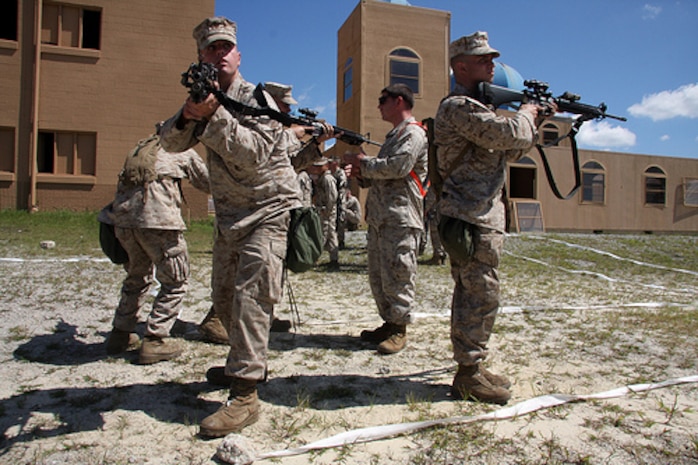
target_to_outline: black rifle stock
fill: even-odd
[[[266,116],[281,123],[285,126],[297,125],[311,127],[305,131],[314,136],[319,136],[324,133],[322,120],[315,119],[318,113],[308,109],[299,109],[303,116],[295,116],[270,108],[263,99],[261,84],[257,86],[255,93],[258,97],[258,102],[262,108],[249,106],[230,98],[223,92],[216,88],[217,74],[216,68],[211,64],[199,62],[191,64],[188,70],[182,74],[181,83],[189,89],[190,96],[194,102],[202,102],[209,94],[213,94],[222,106],[230,112],[252,116]],[[369,137],[347,129],[332,125],[333,131],[338,139],[351,145],[360,145],[364,143],[381,146],[378,142],[372,141]]]
[[[563,195],[558,189],[550,166],[544,151],[544,146],[540,144],[535,145],[541,157],[549,184],[555,196],[564,200],[571,198],[579,189],[582,185],[581,173],[578,150],[575,136],[584,122],[596,119],[610,118],[626,122],[626,118],[606,113],[607,107],[605,103],[595,106],[579,102],[581,96],[568,92],[564,93],[557,97],[553,97],[552,93],[548,91],[548,83],[532,80],[526,80],[523,85],[527,88],[520,91],[494,85],[487,82],[481,82],[478,87],[480,101],[487,104],[492,104],[495,108],[515,102],[522,103],[531,103],[541,105],[550,109],[549,103],[555,103],[559,112],[566,112],[581,115],[574,120],[569,133],[545,145],[545,147],[558,144],[562,140],[569,137],[571,142],[575,184],[567,195]]]

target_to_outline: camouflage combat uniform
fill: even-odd
[[[304,207],[308,207],[312,206],[313,188],[312,180],[306,170],[303,170],[298,173],[298,181],[301,193],[301,201]]]
[[[330,256],[330,262],[337,263],[339,246],[337,234],[337,200],[338,196],[336,180],[330,171],[326,170],[317,178],[315,189],[315,205],[320,215],[322,222],[323,235],[325,240],[324,249],[328,251]]]
[[[345,172],[343,168],[337,167],[332,174],[335,179],[337,186],[337,203],[336,226],[338,243],[343,249],[345,241],[345,233],[344,226],[346,213],[344,204],[346,192],[348,185],[348,180]]]
[[[299,189],[296,174],[289,159],[289,138],[283,138],[283,127],[277,122],[264,117],[233,115],[220,106],[207,122],[188,121],[181,127],[176,126],[182,110],[164,124],[162,131],[163,145],[172,150],[186,149],[200,142],[206,147],[218,230],[213,249],[212,288],[213,308],[228,330],[230,349],[225,370],[226,375],[249,381],[259,381],[265,377],[269,331],[275,304],[281,300],[283,261],[285,257],[290,210],[301,206]],[[255,86],[246,81],[238,74],[226,93],[231,98],[250,106],[260,107],[253,94]],[[268,106],[276,107],[272,99],[265,94]]]
[[[457,84],[453,92],[441,102],[435,120],[435,142],[437,146],[439,173],[445,179],[438,214],[461,219],[477,226],[478,230],[474,257],[465,263],[451,258],[451,273],[455,283],[452,305],[451,337],[454,351],[454,359],[461,365],[475,365],[486,357],[488,342],[499,306],[500,284],[497,270],[503,248],[506,212],[503,197],[507,162],[519,159],[532,147],[537,135],[535,123],[528,113],[520,112],[511,117],[498,116],[492,109],[469,97],[465,88]]]
[[[427,171],[427,140],[425,132],[416,122],[415,117],[410,117],[392,129],[386,136],[386,140],[377,156],[364,158],[361,162],[361,177],[370,186],[366,202],[366,218],[368,225],[368,266],[370,286],[381,316],[386,322],[397,325],[409,324],[412,320],[411,309],[414,298],[417,267],[417,248],[423,224],[423,199],[420,187],[410,174],[413,170],[422,183],[425,179]]]
[[[209,193],[209,177],[205,163],[193,149],[178,153],[168,153],[161,149],[157,153],[154,167],[158,178],[143,185],[129,186],[119,182],[110,213],[106,208],[100,212],[100,221],[114,224],[117,237],[128,254],[129,260],[124,265],[127,275],[122,284],[120,299],[113,322],[113,328],[127,332],[133,332],[137,323],[139,310],[144,305],[153,277],[153,265],[156,271],[155,277],[161,285],[146,323],[145,335],[161,338],[168,337],[179,313],[179,307],[187,290],[190,269],[187,245],[183,233],[186,228],[181,212],[182,197],[180,183],[182,178],[188,178],[195,187]]]

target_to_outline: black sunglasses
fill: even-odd
[[[378,98],[379,105],[385,104],[384,103],[388,100],[387,99],[393,96],[387,95],[383,95]]]

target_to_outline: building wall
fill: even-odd
[[[544,223],[547,230],[571,231],[642,232],[698,232],[698,208],[684,205],[684,182],[686,177],[698,179],[698,160],[694,159],[600,151],[579,150],[580,166],[589,161],[595,161],[604,167],[605,183],[604,204],[583,203],[581,191],[568,200],[559,200],[553,193],[546,179],[540,155],[535,150],[528,155],[536,162],[536,199],[541,202]],[[560,190],[564,194],[570,191],[574,184],[572,157],[570,147],[546,148],[546,154]],[[666,176],[666,205],[649,205],[645,203],[645,171],[652,166],[661,168]]]
[[[196,47],[190,32],[201,19],[214,13],[214,0],[193,0],[178,3],[175,9],[169,0],[90,0],[51,2],[46,1],[18,0],[18,41],[5,40],[0,42],[0,65],[3,71],[0,81],[0,96],[10,109],[0,115],[0,128],[15,133],[14,167],[9,171],[0,163],[0,208],[97,210],[112,198],[118,174],[125,156],[138,140],[153,132],[155,123],[172,115],[186,98],[186,90],[180,83],[180,75],[196,57]],[[76,158],[74,168],[71,161],[60,160],[52,173],[39,173],[32,178],[34,99],[38,102],[37,111],[38,130],[95,139],[94,157]],[[42,42],[50,41],[47,26],[57,8],[66,8],[65,21],[71,20],[69,13],[82,10],[97,11],[101,14],[99,50],[79,46],[80,39],[61,33],[63,40],[58,44],[40,44],[40,59],[37,64],[35,47],[37,4],[42,4]],[[194,216],[205,216],[207,211],[206,195],[187,187],[185,193]]]

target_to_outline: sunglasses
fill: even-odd
[[[391,97],[390,95],[382,95],[382,96],[378,98],[379,105],[383,105],[387,100],[387,99]]]

